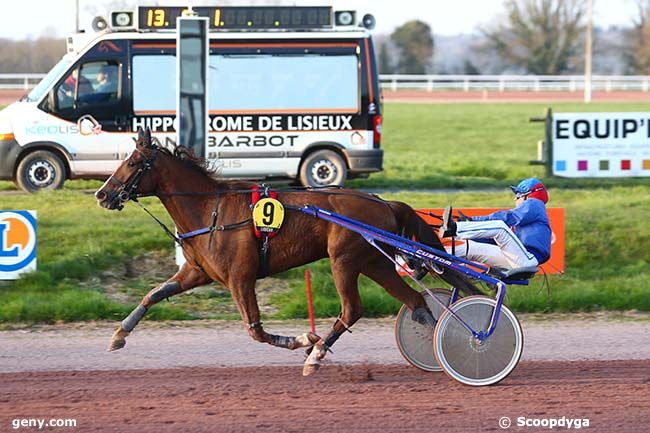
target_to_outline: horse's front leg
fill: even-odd
[[[256,341],[270,344],[274,346],[294,350],[300,348],[313,346],[316,342],[320,340],[319,336],[311,332],[307,332],[295,337],[291,336],[283,336],[267,333],[263,328],[261,320],[255,290],[255,277],[243,281],[239,279],[231,283],[231,292],[240,312],[242,318],[249,334]]]
[[[154,305],[162,300],[191,289],[195,287],[207,284],[214,281],[203,272],[203,271],[192,266],[186,262],[175,275],[164,283],[151,290],[142,300],[140,304],[123,320],[118,328],[112,336],[109,346],[108,351],[114,351],[123,348],[126,343],[125,339],[135,327],[150,308]]]

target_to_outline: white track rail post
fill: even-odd
[[[207,98],[208,92],[208,55],[209,51],[208,32],[208,17],[182,16],[177,19],[177,107],[178,143],[192,149],[196,156],[203,158],[206,154],[206,149],[209,123]]]
[[[590,103],[592,99],[592,27],[593,5],[593,0],[588,0],[587,21],[585,52],[585,67],[584,90],[584,103]]]
[[[194,151],[195,155],[205,159],[209,125],[208,84],[209,41],[208,18],[194,16],[190,7],[187,13],[177,19],[177,110],[176,114],[177,136],[177,144],[186,146]],[[181,267],[185,260],[182,249],[176,244],[176,264]]]

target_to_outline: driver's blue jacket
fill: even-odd
[[[527,250],[535,256],[539,264],[546,262],[550,258],[551,240],[551,230],[548,217],[544,203],[540,200],[530,197],[518,206],[509,210],[497,211],[489,215],[472,217],[471,221],[501,220],[505,222],[513,231],[521,241]]]

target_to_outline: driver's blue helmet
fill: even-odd
[[[536,198],[542,201],[546,204],[549,199],[547,190],[543,183],[539,179],[535,178],[526,178],[520,182],[517,186],[512,186],[510,187],[516,197],[527,196],[532,198]]]

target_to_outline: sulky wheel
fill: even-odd
[[[507,307],[502,306],[497,326],[493,334],[482,342],[472,336],[449,311],[444,311],[434,332],[434,351],[437,360],[446,374],[464,384],[475,386],[491,385],[505,378],[518,364],[523,348],[523,335],[521,326],[516,317]],[[459,318],[476,331],[487,331],[496,301],[486,296],[471,296],[454,303],[450,308]]]
[[[425,371],[430,371],[437,372],[442,371],[433,353],[433,329],[416,322],[411,319],[411,310],[404,305],[401,308],[398,313],[395,326],[395,333],[397,345],[403,357],[414,366]],[[432,299],[428,292],[424,291],[422,293],[435,319],[438,320],[444,310],[439,304]],[[432,289],[432,291],[437,298],[445,304],[448,304],[451,297],[451,291],[447,289]]]

